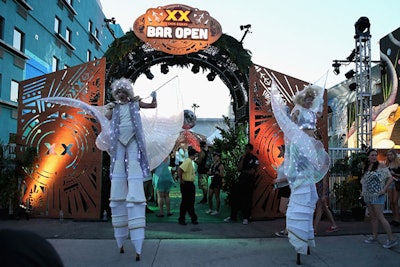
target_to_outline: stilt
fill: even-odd
[[[300,255],[302,254],[298,253],[297,254],[297,262],[296,260],[297,265],[301,265],[301,256]],[[310,255],[310,248],[308,245],[307,250],[307,255]]]

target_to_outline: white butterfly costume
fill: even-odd
[[[305,108],[298,104],[296,105],[291,114],[297,111],[298,117],[297,123],[288,116],[286,106],[275,84],[273,84],[271,91],[271,103],[274,115],[279,125],[285,136],[285,152],[284,161],[280,167],[280,175],[284,176],[288,179],[291,190],[290,200],[286,214],[286,224],[289,240],[299,254],[307,254],[308,246],[315,246],[313,226],[313,214],[315,209],[315,205],[318,198],[315,185],[319,181],[325,176],[328,170],[330,161],[329,156],[325,150],[322,142],[308,135],[304,130],[315,130],[317,120],[316,115],[316,111],[322,105],[323,90],[315,90],[313,85],[309,86],[297,93],[298,97],[305,99],[305,92],[313,90],[317,91],[311,108]]]
[[[52,97],[42,98],[43,101],[82,109],[95,117],[101,125],[101,131],[96,140],[96,145],[100,150],[109,152],[111,159],[110,176],[111,180],[110,201],[112,224],[114,228],[114,235],[121,252],[123,252],[123,242],[129,235],[136,250],[137,259],[140,259],[144,237],[144,229],[146,225],[145,211],[146,201],[143,185],[143,179],[150,175],[150,171],[156,168],[171,152],[181,131],[184,117],[182,99],[178,91],[178,83],[168,82],[159,93],[159,100],[156,100],[156,95],[152,93],[154,105],[141,102],[140,98],[134,95],[131,81],[122,77],[111,84],[112,93],[117,102],[100,107],[92,106],[79,100],[63,97]],[[125,95],[127,101],[120,101],[121,92]],[[141,109],[141,106],[152,107],[158,106],[156,109]],[[106,117],[107,113],[111,117],[111,121]],[[177,82],[175,78],[171,80]]]

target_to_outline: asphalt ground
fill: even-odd
[[[88,220],[32,218],[28,220],[22,218],[18,220],[3,217],[0,221],[0,229],[13,229],[28,230],[36,233],[48,240],[54,247],[67,267],[84,266],[149,266],[154,267],[221,266],[237,267],[268,266],[296,266],[296,253],[287,238],[275,236],[275,232],[282,230],[284,226],[284,218],[260,221],[252,221],[247,225],[243,225],[240,221],[232,223],[226,223],[222,220],[229,214],[229,207],[222,201],[221,214],[217,216],[211,216],[204,213],[208,208],[208,204],[197,204],[201,197],[197,192],[196,211],[199,217],[199,225],[192,225],[187,217],[188,225],[184,226],[178,224],[179,195],[174,188],[171,192],[172,199],[171,208],[173,215],[160,218],[156,217],[158,209],[154,202],[148,203],[152,213],[146,213],[147,223],[141,261],[135,261],[134,249],[129,240],[124,243],[125,253],[120,254],[113,236],[113,230],[110,220]],[[332,233],[325,232],[330,225],[326,220],[322,220],[317,229],[316,242],[316,247],[311,249],[311,255],[301,255],[302,266],[386,266],[400,266],[400,244],[390,250],[382,247],[387,238],[380,226],[379,244],[366,244],[362,241],[371,234],[371,229],[368,216],[363,221],[349,220],[343,220],[337,215],[336,220],[340,230]],[[397,239],[400,240],[400,227],[391,227]],[[386,214],[388,220],[391,220],[390,214]]]
[[[200,220],[198,225],[189,224],[185,226],[180,225],[176,222],[156,222],[147,224],[146,233],[141,261],[135,261],[134,250],[128,239],[125,244],[125,253],[120,255],[113,237],[113,230],[110,221],[98,221],[43,219],[34,218],[27,220],[0,220],[0,228],[28,230],[36,233],[45,238],[54,246],[66,266],[175,266],[296,266],[296,253],[286,238],[274,236],[276,232],[282,229],[284,222],[283,218],[266,221],[253,221],[244,226],[241,222],[229,223],[205,223]],[[386,240],[386,236],[380,227],[379,244],[366,244],[362,241],[367,238],[370,233],[369,217],[363,221],[341,221],[337,219],[339,231],[331,233],[325,231],[329,226],[328,221],[321,221],[316,238],[316,247],[311,249],[311,255],[301,255],[302,266],[399,266],[400,258],[400,245],[390,249],[385,249],[381,246]],[[392,227],[396,237],[400,241],[400,227]],[[152,212],[146,216],[155,216]]]

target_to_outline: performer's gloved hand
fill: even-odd
[[[154,99],[156,99],[157,95],[156,91],[152,91],[151,93],[151,97]]]
[[[105,105],[106,110],[107,109],[111,109],[110,110],[114,108],[115,107],[115,103],[113,102],[111,102]]]

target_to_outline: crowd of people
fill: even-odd
[[[274,115],[285,136],[285,144],[284,161],[277,171],[278,178],[274,183],[285,183],[279,190],[281,201],[280,211],[286,215],[286,226],[276,235],[287,236],[298,254],[309,254],[309,246],[315,246],[314,238],[323,212],[332,224],[326,231],[333,232],[340,230],[328,206],[329,195],[327,177],[330,161],[322,143],[320,134],[317,129],[317,123],[321,115],[322,90],[319,86],[309,85],[294,96],[295,106],[290,113],[278,90],[273,85],[271,93],[271,102]],[[142,138],[140,118],[138,111],[141,108],[155,108],[157,104],[155,92],[151,103],[145,103],[133,95],[133,91],[124,80],[117,80],[112,86],[113,95],[117,102],[112,102],[109,108],[114,141],[111,145],[112,164],[111,169],[111,189],[110,206],[112,210],[112,221],[118,246],[123,253],[122,241],[129,235],[136,249],[137,260],[140,260],[141,247],[144,237],[146,197],[143,186],[139,186],[150,173]],[[198,204],[208,204],[206,213],[212,216],[219,216],[221,207],[221,193],[225,176],[225,170],[220,151],[210,151],[206,142],[202,140],[199,151],[183,143],[164,160],[158,167],[151,171],[158,177],[154,184],[157,190],[157,205],[159,210],[156,217],[172,216],[169,193],[175,182],[179,185],[181,196],[178,220],[179,225],[187,225],[186,216],[188,214],[193,225],[199,223],[195,208],[196,186],[202,192],[202,197]],[[361,180],[362,186],[362,196],[367,204],[372,226],[372,236],[364,242],[373,244],[377,238],[377,229],[378,221],[382,224],[388,236],[388,240],[383,246],[388,249],[398,244],[391,231],[390,224],[396,226],[400,224],[397,204],[399,196],[396,180],[400,174],[400,166],[396,151],[392,150],[388,152],[386,165],[377,161],[377,151],[370,149]],[[239,213],[244,226],[248,224],[251,218],[254,186],[257,178],[258,158],[253,152],[253,145],[249,143],[244,146],[243,154],[237,164],[238,179],[230,188],[228,195],[230,215],[223,220],[229,222],[237,221]],[[395,210],[392,223],[386,221],[383,212],[384,195],[388,190],[392,206]],[[121,165],[123,161],[128,161],[128,166]],[[373,186],[378,191],[370,190]],[[212,164],[208,161],[213,157]]]
[[[108,103],[105,115],[111,122],[109,152],[111,159],[110,176],[111,180],[110,197],[111,219],[115,237],[120,253],[124,253],[124,242],[129,236],[136,252],[136,261],[140,260],[145,232],[147,203],[152,198],[157,199],[158,212],[155,216],[159,218],[173,216],[169,193],[174,184],[179,185],[181,196],[178,220],[179,225],[187,225],[186,218],[187,213],[193,225],[199,224],[195,206],[197,178],[197,188],[202,192],[202,197],[198,204],[207,204],[209,209],[205,212],[213,217],[221,214],[221,193],[226,177],[226,173],[221,151],[211,151],[205,141],[201,141],[199,151],[183,143],[175,150],[171,152],[157,167],[151,170],[147,155],[140,113],[140,108],[157,108],[156,92],[151,93],[152,99],[149,104],[133,94],[133,87],[128,79],[122,78],[112,82],[111,91],[115,101]],[[277,169],[277,178],[273,182],[276,186],[280,200],[279,211],[286,216],[285,226],[276,235],[288,238],[298,254],[298,264],[300,254],[310,254],[309,247],[315,245],[314,237],[317,233],[318,225],[324,212],[331,224],[326,232],[335,232],[340,230],[328,205],[329,194],[327,173],[330,161],[321,141],[321,136],[317,130],[317,122],[321,114],[319,110],[321,94],[320,88],[311,85],[306,87],[295,95],[294,100],[295,105],[290,114],[276,87],[272,85],[271,102],[274,115],[285,136],[284,162]],[[366,153],[367,159],[364,165],[360,181],[362,186],[361,195],[368,208],[372,231],[372,236],[363,241],[369,244],[378,243],[378,227],[379,223],[383,226],[388,238],[383,247],[391,248],[399,244],[392,232],[391,226],[400,226],[400,218],[398,205],[400,186],[400,160],[395,149],[388,150],[385,164],[378,161],[378,151],[370,148]],[[243,226],[250,223],[253,203],[253,193],[258,176],[259,160],[253,152],[253,145],[249,143],[244,146],[243,154],[237,164],[238,179],[230,188],[228,200],[230,215],[222,220],[228,223],[237,221],[240,214]],[[393,213],[393,220],[388,222],[383,212],[387,192]],[[153,185],[157,192],[154,197]]]
[[[181,195],[180,213],[178,223],[182,225],[186,225],[185,215],[188,213],[193,224],[198,224],[197,216],[195,212],[195,181],[197,178],[197,187],[202,193],[202,199],[196,204],[207,204],[208,208],[205,213],[212,216],[216,216],[220,215],[221,203],[221,195],[225,174],[225,168],[222,159],[222,154],[218,151],[211,151],[205,141],[200,141],[200,152],[189,146],[186,148],[185,144],[180,145],[174,154],[175,160],[170,166],[171,173],[176,176],[176,181],[179,183]],[[257,170],[259,164],[258,159],[252,152],[253,148],[253,144],[246,144],[244,150],[244,152],[237,165],[238,179],[229,190],[229,205],[231,209],[230,215],[223,220],[226,222],[236,221],[240,211],[242,215],[242,221],[244,225],[248,225],[251,215],[252,199]],[[160,210],[163,210],[161,205]]]

